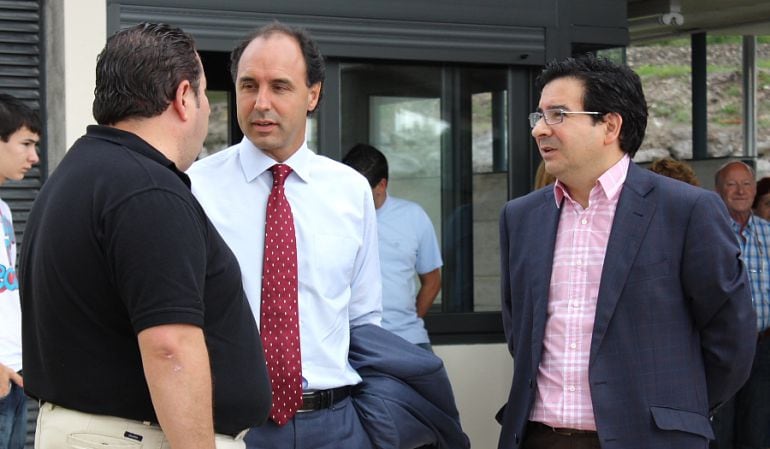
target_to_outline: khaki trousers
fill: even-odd
[[[35,449],[161,449],[171,449],[170,444],[159,426],[148,423],[110,416],[84,413],[54,405],[46,402],[40,408],[37,423],[35,439]],[[247,432],[243,432],[236,437],[218,434],[215,435],[216,449],[245,449],[243,438]]]

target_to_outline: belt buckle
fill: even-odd
[[[302,392],[302,400],[303,402],[301,407],[297,409],[296,413],[305,413],[319,410],[321,408],[319,402],[320,396],[318,391],[313,391],[309,392]]]

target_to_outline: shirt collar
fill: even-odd
[[[617,195],[626,179],[630,162],[630,158],[628,154],[624,154],[620,160],[602,174],[597,180],[597,184],[600,188],[600,192],[604,194],[607,199],[612,199]],[[554,185],[554,197],[557,207],[560,207],[564,198],[571,198],[565,185],[557,179]]]
[[[89,125],[87,128],[87,136],[93,138],[111,142],[135,153],[139,154],[160,164],[172,171],[190,188],[191,184],[189,177],[183,172],[178,169],[173,161],[169,160],[166,156],[136,134],[119,129],[114,127],[98,125]]]
[[[273,159],[260,149],[255,146],[245,135],[239,146],[239,156],[245,180],[250,183],[278,162]],[[303,181],[308,182],[310,178],[310,172],[312,164],[312,159],[315,155],[307,146],[305,142],[292,156],[283,163],[291,167],[293,172]]]
[[[743,230],[744,231],[748,231],[752,230],[755,226],[755,221],[759,218],[754,215],[752,210],[750,214],[745,226],[743,226],[730,216],[731,223],[734,230],[737,234],[741,234]]]

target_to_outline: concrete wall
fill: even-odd
[[[505,344],[486,344],[484,345],[460,345],[434,346],[434,352],[444,360],[453,388],[463,427],[471,441],[471,447],[482,449],[496,448],[501,426],[494,420],[494,416],[507,399],[513,371],[513,362]]]
[[[106,4],[104,0],[51,0],[44,2],[45,26],[45,42],[47,81],[47,98],[48,124],[47,122],[49,171],[53,171],[74,141],[85,133],[86,125],[94,123],[91,111],[95,81],[96,57],[106,41]]]

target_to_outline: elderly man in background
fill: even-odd
[[[731,218],[731,225],[741,249],[741,256],[748,272],[752,294],[752,300],[757,316],[757,347],[750,377],[735,397],[717,412],[713,420],[716,439],[711,445],[712,449],[763,449],[767,447],[766,442],[770,429],[770,257],[768,244],[770,240],[770,222],[754,214],[752,208],[757,191],[753,169],[742,161],[730,161],[719,168],[715,175],[715,188],[725,203]]]

